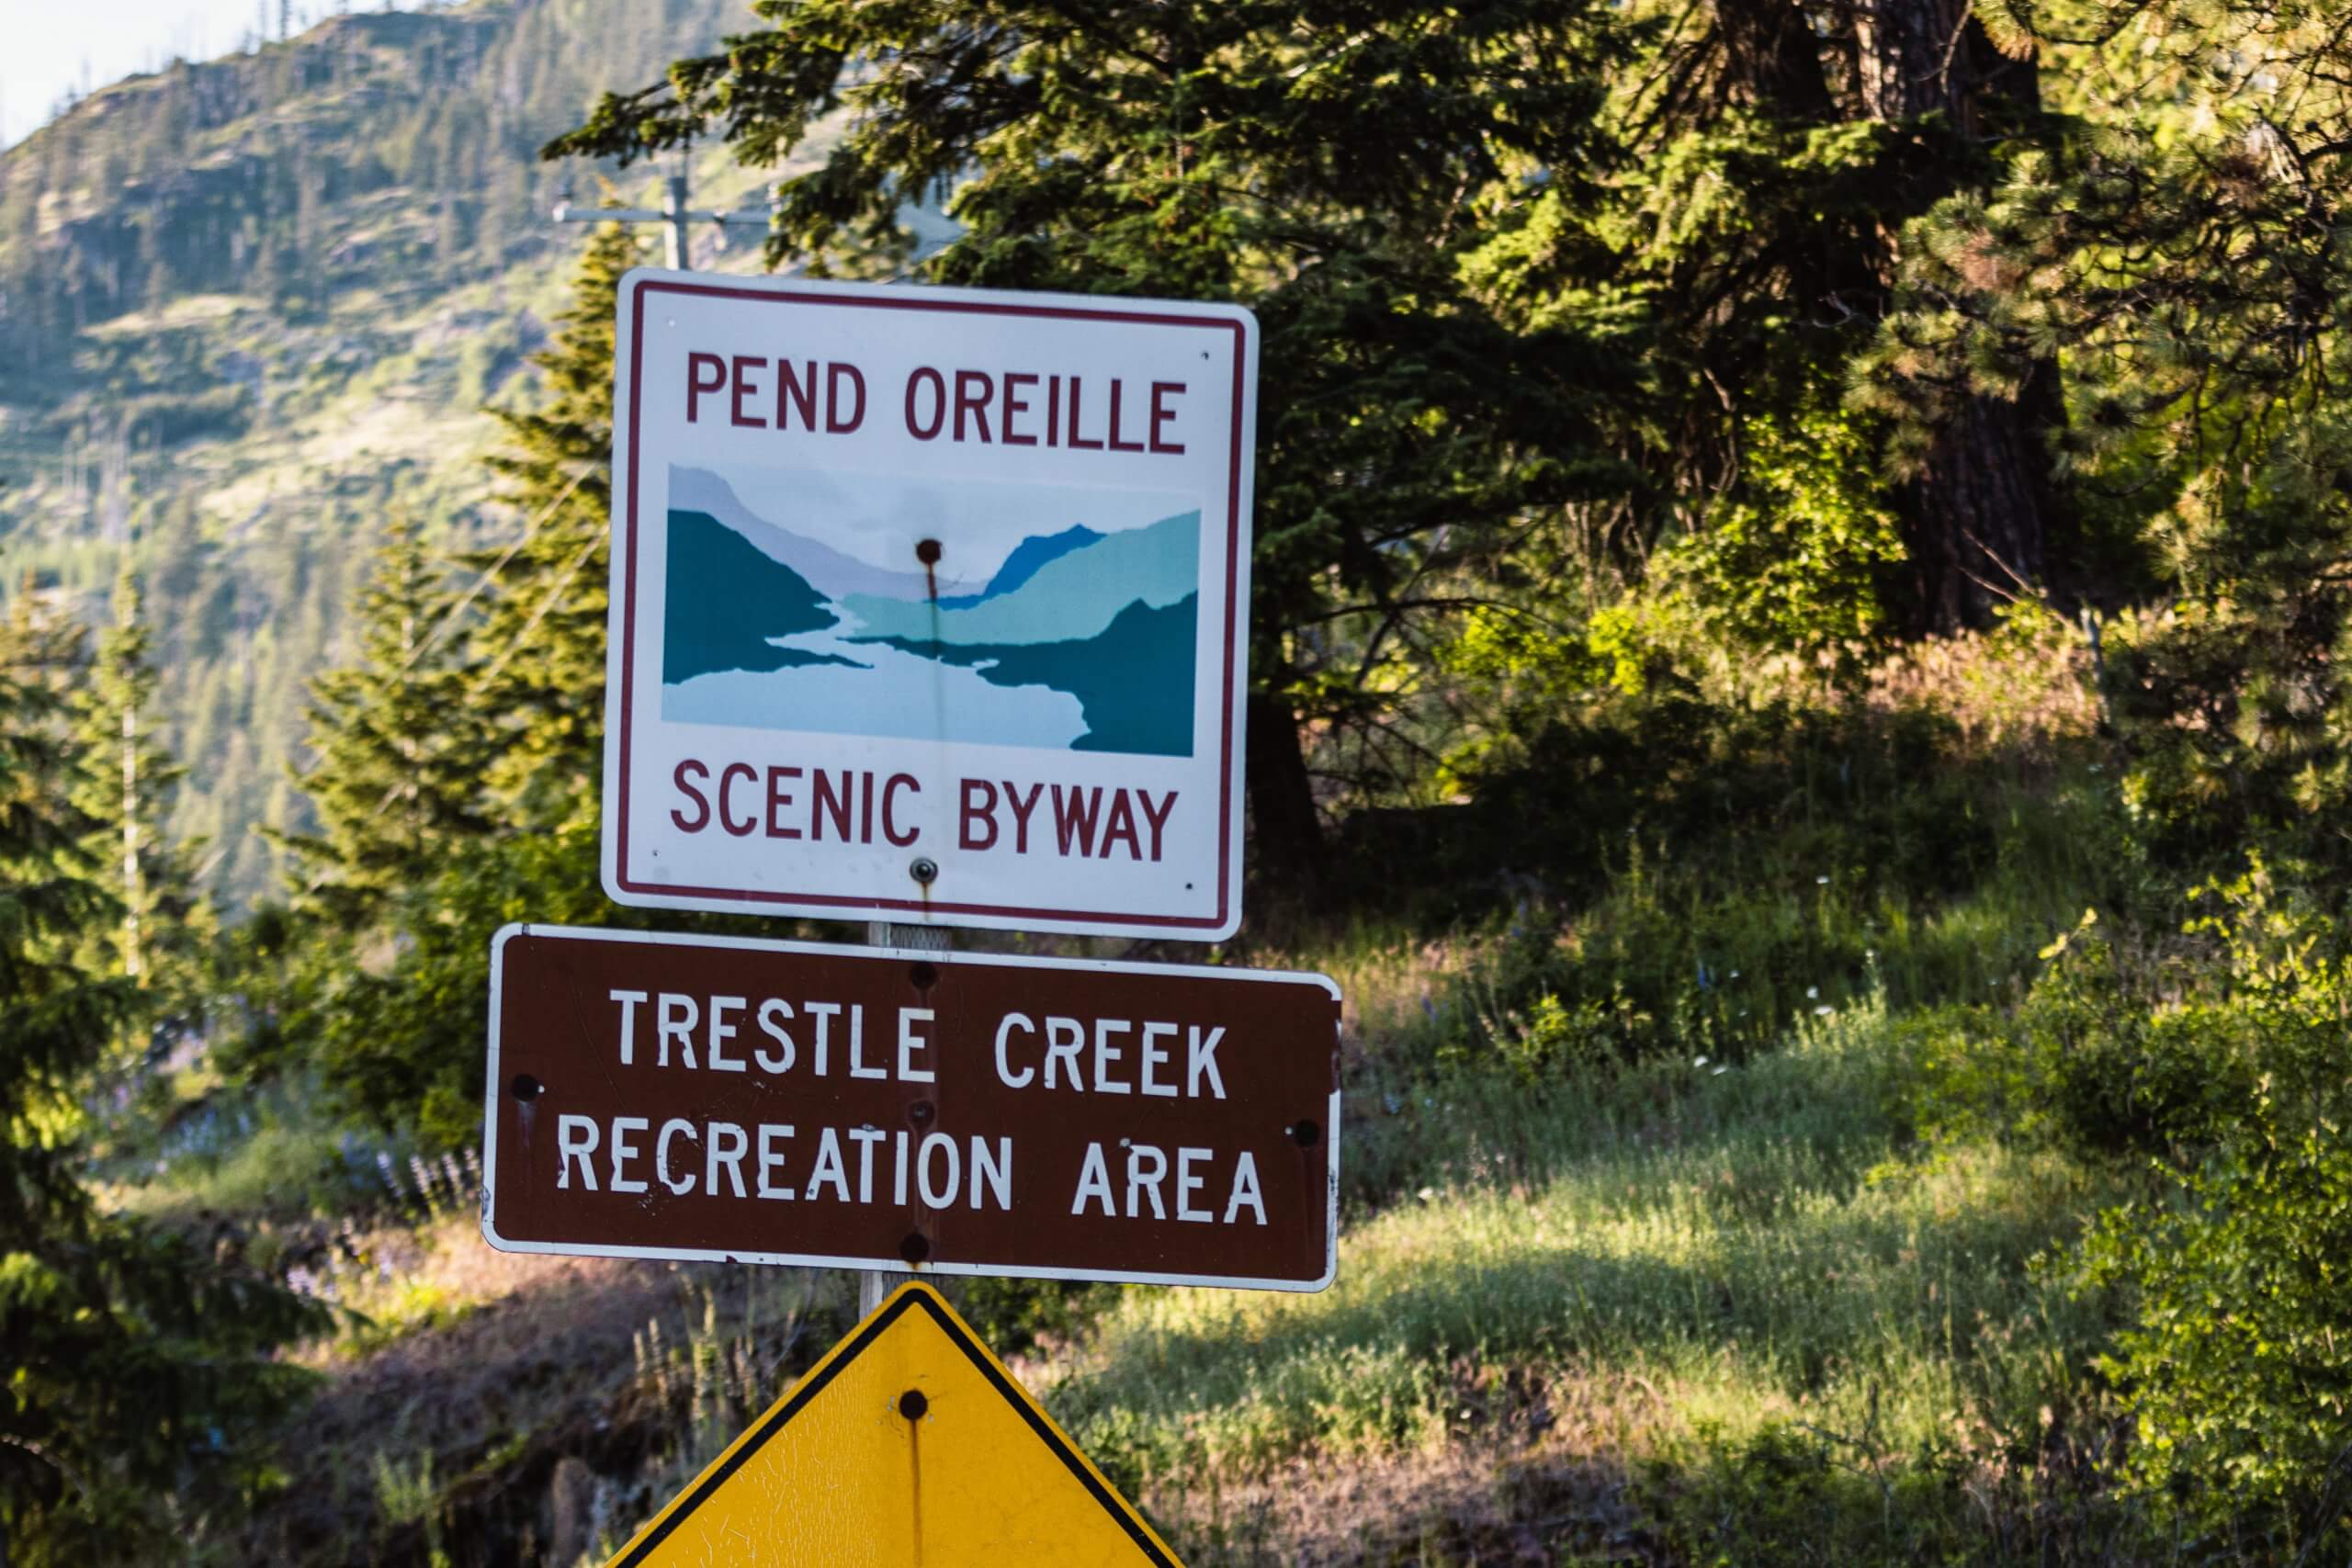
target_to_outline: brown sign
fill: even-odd
[[[923,1269],[939,1272],[1317,1290],[1332,1280],[1336,1247],[1339,991],[1327,977],[1299,974],[925,953],[511,925],[493,942],[483,1227],[490,1243],[506,1250]]]

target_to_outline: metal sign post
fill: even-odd
[[[872,947],[944,952],[952,945],[950,932],[943,927],[895,927],[885,921],[868,922],[867,942]],[[861,1320],[877,1311],[892,1285],[893,1274],[883,1269],[864,1269],[859,1276],[858,1311]]]
[[[556,208],[557,221],[662,222],[668,266],[624,276],[616,326],[611,572],[602,873],[607,896],[627,906],[867,921],[868,948],[533,926],[508,927],[493,945],[482,1231],[506,1250],[794,1264],[858,1270],[861,1325],[628,1544],[616,1562],[1175,1562],[1171,1553],[931,1289],[903,1271],[1317,1291],[1337,1272],[1340,993],[1323,976],[951,953],[951,927],[1220,942],[1238,929],[1257,323],[1246,310],[1210,304],[692,274],[690,224],[769,227],[771,214],[693,211],[681,171],[659,209]]]

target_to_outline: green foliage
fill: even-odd
[[[514,545],[469,562],[481,575],[458,601],[437,583],[413,531],[397,522],[359,612],[366,635],[358,661],[319,681],[320,762],[302,780],[324,830],[292,841],[311,880],[295,889],[298,908],[324,916],[326,932],[292,928],[279,1001],[256,1010],[242,1055],[248,1067],[284,1070],[294,1043],[315,1042],[313,1061],[331,1100],[351,1118],[442,1147],[470,1141],[480,1128],[481,1021],[487,1005],[490,937],[503,924],[518,919],[596,924],[611,918],[595,871],[604,690],[612,325],[618,278],[634,259],[635,243],[616,226],[598,230],[581,263],[573,299],[554,345],[537,359],[553,393],[539,408],[501,412],[510,442],[494,462],[528,521]],[[351,966],[339,938],[349,932],[390,939],[373,964]]]
[[[2130,1393],[2140,1440],[2131,1461],[2134,1478],[2211,1522],[2245,1521],[2279,1532],[2302,1551],[2338,1549],[2352,1534],[2352,1318],[2341,1274],[2352,1238],[2352,1152],[2343,1134],[2352,1111],[2342,1059],[2352,987],[2342,931],[2324,914],[2278,889],[2259,860],[2245,877],[2203,889],[2224,911],[2190,923],[2222,946],[2211,997],[2181,1010],[2211,1022],[2192,1037],[2206,1080],[2179,1122],[2181,1182],[2177,1193],[2108,1213],[2084,1251],[2089,1279],[2131,1285],[2140,1303],[2136,1325],[2120,1335],[2103,1366]]]
[[[476,796],[482,753],[458,670],[464,630],[413,523],[397,515],[351,616],[360,626],[360,660],[313,682],[312,766],[297,776],[322,825],[317,834],[280,836],[295,857],[298,905],[319,909],[344,936],[370,934],[396,896],[427,878],[452,835],[478,830],[483,824]]]
[[[1590,494],[1622,475],[1594,443],[1598,393],[1630,382],[1629,367],[1584,322],[1512,323],[1465,280],[1461,265],[1491,221],[1545,192],[1589,193],[1610,155],[1596,129],[1607,73],[1631,39],[1587,5],[1502,0],[1365,10],[1354,1],[1125,0],[1093,6],[1080,27],[1057,4],[871,6],[827,1],[757,7],[770,27],[732,40],[728,53],[677,62],[664,83],[602,101],[589,123],[548,150],[635,159],[721,130],[739,159],[763,168],[802,146],[819,116],[847,104],[853,125],[816,167],[781,181],[770,262],[798,252],[821,267],[855,267],[896,238],[905,194],[953,188],[949,209],[965,231],[922,269],[928,282],[1229,300],[1251,307],[1261,326],[1250,668],[1268,709],[1253,751],[1251,786],[1267,854],[1311,875],[1316,820],[1290,718],[1323,723],[1360,741],[1381,731],[1394,705],[1374,675],[1385,648],[1476,598],[1443,586],[1465,564],[1502,566],[1530,512]],[[909,70],[867,73],[850,62],[888,56]]]
[[[1922,1090],[1923,1113],[1947,1130],[2007,1125],[2027,1137],[2046,1137],[2071,1150],[2103,1158],[2151,1158],[2205,1145],[2244,1102],[2257,1066],[2239,1045],[2244,1032],[2225,1010],[2197,1005],[2151,1010],[2143,1001],[2145,977],[2130,975],[2091,911],[2041,953],[2046,964],[2015,1014],[2006,1017],[1980,1008],[1921,1021],[1928,1075]]]
[[[494,838],[466,847],[390,907],[405,935],[396,958],[378,974],[331,964],[306,996],[290,1033],[314,1041],[315,1061],[330,1097],[351,1118],[386,1130],[413,1134],[429,1150],[474,1142],[481,1134],[483,1066],[482,1029],[488,1008],[490,942],[499,926],[519,920],[578,924],[612,924],[597,875],[596,827],[591,819],[548,834]]]
[[[187,771],[158,739],[160,675],[154,667],[142,593],[136,580],[127,575],[116,585],[114,624],[105,630],[74,702],[75,739],[82,763],[72,794],[94,829],[85,847],[120,914],[103,957],[93,957],[92,968],[119,973],[164,994],[168,1010],[198,1008],[196,966],[209,919],[194,895],[191,846],[174,841],[166,827]]]
[[[2352,1312],[2346,1309],[2346,1259],[2352,1255],[2352,1154],[2340,1122],[2290,1114],[2245,1130],[2186,1178],[2178,1195],[2109,1211],[2083,1249],[2089,1279],[2129,1287],[2140,1302],[2136,1323],[2120,1332],[2100,1368],[2128,1392],[2137,1427],[2128,1473],[2149,1495],[2171,1500],[2202,1523],[2276,1537],[2303,1552],[2339,1551],[2352,1536],[2352,1483],[2346,1478],[2352,1447]]]
[[[2082,1280],[2128,1301],[2132,1316],[2098,1365],[2124,1393],[2136,1427],[2121,1468],[2154,1512],[2181,1511],[2199,1529],[2324,1551],[2352,1525],[2344,1455],[2352,1446],[2352,1366],[2336,1348],[2352,1337],[2340,1269],[2352,1237],[2352,1166],[2341,1131],[2352,1108],[2341,1061],[2352,991],[2342,933],[2333,918],[2256,861],[2243,876],[2206,884],[2191,897],[2215,909],[2185,928],[2196,944],[2153,959],[2128,953],[2092,915],[2042,951],[2046,965],[2013,1018],[1981,1010],[1948,1015],[1920,1028],[1921,1112],[1946,1140],[2000,1130],[2146,1174],[2140,1196],[2105,1212],[2075,1258]]]
[[[1927,1069],[1920,1104],[1930,1121],[1951,1128],[2003,1126],[2089,1156],[2141,1162],[2157,1158],[2186,1170],[2259,1122],[2274,1097],[2311,1116],[2331,1113],[2339,1091],[2333,1059],[2340,1048],[2346,997],[2339,940],[2333,920],[2301,898],[2280,894],[2258,856],[2248,873],[2227,883],[2210,882],[2191,894],[2226,911],[2190,921],[2185,933],[2206,942],[2157,957],[2125,953],[2094,910],[2041,951],[2041,969],[2020,1005],[2007,1017],[1980,1009],[1920,1021]]]
[[[637,240],[615,224],[595,230],[577,265],[571,297],[549,350],[535,356],[547,393],[536,408],[495,410],[508,441],[491,464],[508,485],[506,500],[527,517],[526,536],[510,549],[475,559],[485,591],[474,646],[490,651],[470,701],[492,729],[491,794],[509,827],[556,826],[592,807],[602,761],[607,598],[613,334],[619,276],[639,259]]]
[[[2329,220],[2352,193],[2337,148],[2352,126],[2343,33],[2315,10],[2186,0],[2127,9],[2091,1],[2005,12],[2013,49],[2038,51],[2043,79],[2075,111],[2067,131],[2015,161],[1992,189],[1949,199],[1911,227],[1904,280],[1874,347],[1855,363],[1860,400],[1892,418],[1907,447],[1967,395],[2016,396],[2054,355],[2064,365],[2064,415],[2045,434],[2087,524],[2075,570],[2089,598],[2149,602],[2153,612],[2117,640],[2116,711],[2142,767],[2142,803],[2170,855],[2227,861],[2249,823],[2317,862],[2340,866],[2340,840],[2305,829],[2343,800],[2346,694],[2340,676],[2349,606],[2340,566],[2351,517],[2341,479],[2352,443],[2339,395],[2348,345],[2341,310],[2313,305],[2345,297],[2347,254]]]
[[[1648,1466],[1642,1492],[1682,1561],[1766,1568],[1822,1562],[2088,1564],[2124,1560],[2151,1561],[2164,1549],[2145,1512],[2104,1489],[2100,1477],[2101,1449],[2054,1432],[1973,1446],[1966,1430],[1928,1436],[1905,1452],[1871,1429],[1836,1432],[1809,1422],[1786,1421],[1745,1435],[1704,1428],[1668,1461]]]
[[[75,745],[62,689],[77,677],[81,639],[36,616],[27,598],[0,635],[0,1536],[17,1562],[74,1563],[112,1558],[129,1547],[170,1539],[175,1520],[234,1503],[262,1478],[249,1446],[257,1427],[283,1410],[301,1379],[268,1359],[270,1350],[320,1321],[316,1311],[246,1264],[230,1231],[212,1247],[101,1212],[80,1181],[81,1099],[116,1032],[147,1018],[123,962],[91,961],[122,908],[107,891],[91,849],[105,829],[74,803],[92,763]],[[100,693],[138,676],[137,652],[111,639]],[[120,778],[120,726],[109,750]]]
[[[1847,1005],[1882,987],[1897,1009],[1986,1001],[2032,973],[2044,933],[2094,899],[2136,909],[2146,897],[2128,816],[2099,765],[2063,750],[2064,782],[2020,784],[2001,761],[1957,760],[1951,720],[1920,708],[1891,714],[1774,705],[1746,713],[1676,695],[1603,705],[1524,741],[1526,762],[1482,784],[1450,847],[1464,863],[1510,865],[1523,892],[1450,1008],[1451,1052],[1464,1061],[1506,1057],[1518,1072],[1555,1081],[1602,1062],[1672,1053],[1736,1058],[1772,1046],[1793,1018]],[[1423,875],[1442,885],[1445,861],[1427,854]]]
[[[1053,1342],[1071,1340],[1115,1299],[1118,1288],[1092,1282],[977,1277],[956,1283],[955,1293],[958,1310],[999,1357],[1026,1354]]]
[[[1850,674],[1871,645],[1887,632],[1880,592],[1889,567],[1905,558],[1895,515],[1876,467],[1870,423],[1819,397],[1787,412],[1763,412],[1747,421],[1741,433],[1739,481],[1728,498],[1689,534],[1671,542],[1653,568],[1669,592],[1687,593],[1732,646],[1832,658]],[[1595,616],[1596,641],[1609,635],[1613,609]]]

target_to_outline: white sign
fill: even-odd
[[[605,890],[623,905],[1219,941],[1239,923],[1242,745],[1256,361],[1255,320],[1242,309],[1191,303],[730,277],[639,269],[623,278],[616,327],[612,579],[604,841]]]

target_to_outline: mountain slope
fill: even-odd
[[[528,404],[537,394],[528,358],[561,301],[582,231],[546,220],[564,172],[538,164],[535,152],[600,91],[651,81],[672,59],[758,25],[742,0],[478,0],[431,11],[348,14],[251,51],[132,78],[96,93],[0,157],[0,599],[26,579],[96,620],[120,564],[145,577],[164,682],[164,738],[191,766],[173,829],[206,840],[205,878],[234,906],[275,887],[278,863],[254,824],[301,829],[305,681],[351,650],[344,610],[388,513],[407,511],[443,551],[512,538],[526,521],[501,506],[482,457],[500,439],[484,403]],[[735,205],[755,186],[714,146],[694,169],[696,204]],[[716,254],[702,235],[696,263],[756,270],[756,245]],[[647,175],[635,173],[618,194],[642,198]]]

